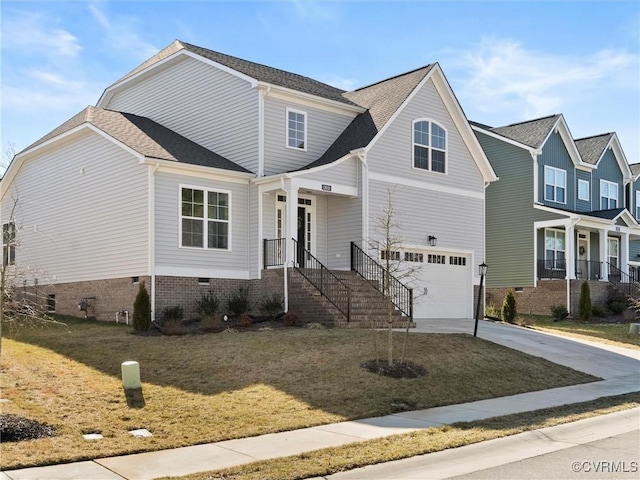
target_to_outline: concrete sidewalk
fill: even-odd
[[[386,416],[327,425],[286,432],[182,448],[100,459],[85,462],[0,472],[0,480],[45,479],[67,480],[76,479],[120,479],[141,480],[167,476],[178,476],[244,464],[258,460],[282,457],[322,448],[342,445],[462,421],[469,421],[592,400],[600,397],[616,395],[640,390],[640,351],[632,350],[541,333],[528,329],[482,321],[479,328],[479,337],[603,378],[602,381],[462,404],[401,413]],[[473,333],[473,320],[417,320],[416,333],[425,332]]]

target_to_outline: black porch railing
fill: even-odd
[[[640,294],[640,284],[629,275],[610,263],[607,263],[609,271],[608,279],[609,283],[615,285],[620,291],[633,298],[637,298]]]
[[[271,266],[280,266],[284,265],[286,256],[286,243],[284,238],[280,238],[278,239],[264,239],[263,244],[263,265],[265,269]]]
[[[598,280],[602,278],[602,262],[596,261],[576,260],[575,265],[575,271],[576,279],[583,280]]]
[[[537,279],[562,279],[566,278],[566,260],[562,259],[563,260],[538,260],[537,265]]]
[[[389,283],[388,294],[393,305],[404,315],[413,320],[413,290],[402,283],[391,274],[387,274],[386,269],[366,253],[353,242],[351,242],[351,270],[354,271],[363,278],[368,281],[378,290],[385,295],[387,295],[386,278],[389,277]]]
[[[350,288],[329,270],[301,244],[297,240],[293,239],[295,256],[294,257],[294,264],[297,271],[304,277],[331,303],[350,321],[350,315],[351,299]]]

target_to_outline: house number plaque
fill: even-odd
[[[332,186],[327,184],[322,184],[322,187],[321,187],[323,191],[330,191],[332,190]]]

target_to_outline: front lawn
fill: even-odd
[[[602,341],[615,344],[628,348],[640,349],[640,335],[634,334],[629,334],[629,323],[607,323],[601,319],[595,319],[590,322],[582,322],[578,320],[568,319],[559,321],[555,321],[552,317],[540,315],[525,315],[519,314],[519,321],[522,325],[541,330],[571,336],[582,337],[594,341]]]
[[[1,371],[2,385],[2,413],[19,415],[55,427],[58,436],[19,442],[2,442],[2,469],[49,464],[219,441],[391,413],[401,404],[416,410],[592,381],[596,378],[468,335],[410,334],[407,359],[424,366],[429,374],[419,379],[393,379],[366,372],[359,364],[374,357],[372,331],[357,330],[285,328],[269,330],[182,336],[133,336],[129,326],[68,319],[68,328],[54,327],[38,330],[22,330],[17,337],[3,339]],[[128,408],[120,381],[120,363],[129,360],[139,361],[146,405],[143,409]],[[143,428],[153,433],[153,438],[135,438],[127,431]],[[104,440],[85,440],[81,437],[86,433],[102,433]],[[380,356],[384,355],[383,333],[379,333]],[[402,333],[395,334],[399,345]]]

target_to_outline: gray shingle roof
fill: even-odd
[[[120,79],[116,83],[126,79],[169,56],[183,49],[208,59],[232,69],[256,80],[343,103],[350,105],[355,105],[343,95],[344,91],[332,86],[304,76],[249,61],[190,44],[176,39],[172,44],[165,48]]]
[[[25,149],[25,151],[37,146],[84,123],[90,123],[107,134],[145,157],[149,158],[173,161],[241,172],[250,172],[239,165],[199,145],[169,129],[145,117],[89,106],[66,122]]]
[[[634,164],[630,164],[630,168],[633,176],[636,176],[640,174],[640,163],[636,163]]]
[[[491,131],[495,133],[533,148],[540,148],[551,130],[561,115],[556,114],[550,116],[500,127],[492,128]]]
[[[323,155],[317,160],[305,166],[301,170],[312,168],[331,163],[347,154],[354,149],[365,147],[386,124],[402,104],[432,69],[437,64],[432,64],[344,94],[349,99],[358,105],[367,108],[366,112],[358,115],[354,119]]]
[[[614,133],[607,133],[590,137],[574,140],[574,142],[580,154],[583,161],[590,164],[595,165],[601,157],[605,149],[612,137]]]
[[[615,208],[617,209],[599,210],[600,211],[583,212],[580,214],[584,215],[600,218],[612,220],[616,218],[619,214],[625,210],[625,208]]]

